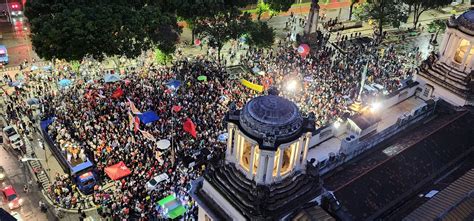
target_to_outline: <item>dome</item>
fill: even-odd
[[[460,28],[459,29],[467,34],[474,35],[474,8],[472,8],[470,9],[459,16],[455,19],[451,18],[448,22],[448,26]]]
[[[282,97],[275,95],[268,95],[254,98],[245,105],[240,115],[240,122],[244,131],[254,137],[259,139],[272,138],[276,141],[280,141],[289,139],[300,132],[303,126],[303,119],[296,105],[292,102]]]

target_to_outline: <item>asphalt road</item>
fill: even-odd
[[[12,185],[17,192],[18,196],[22,198],[24,202],[20,208],[12,210],[18,212],[22,216],[23,220],[40,221],[50,220],[54,220],[54,216],[52,214],[48,214],[42,213],[39,209],[39,200],[42,200],[42,194],[37,188],[34,182],[30,187],[30,191],[26,194],[23,189],[27,179],[30,179],[24,171],[23,167],[18,159],[14,154],[10,152],[5,150],[5,148],[0,148],[0,165],[3,166],[6,171],[7,179],[1,184],[2,188],[8,185]],[[7,211],[11,211],[8,207],[7,203],[3,202],[0,202],[0,206]]]
[[[17,17],[15,24],[10,23],[4,18],[0,18],[0,34],[3,36],[0,39],[0,43],[6,46],[8,51],[10,63],[5,67],[10,67],[17,66],[25,60],[31,61],[33,58],[38,60],[37,56],[32,49],[31,43],[28,37],[29,31],[26,23],[26,19]],[[20,19],[25,19],[21,22]]]

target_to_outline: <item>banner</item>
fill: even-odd
[[[140,131],[144,137],[154,142],[156,142],[156,140],[153,135],[146,131],[142,130],[140,130]]]
[[[131,110],[133,114],[142,114],[136,107],[132,101],[131,101],[127,98],[130,108],[130,110]]]
[[[251,82],[244,79],[241,79],[240,81],[242,84],[243,85],[249,88],[258,92],[263,92],[264,88],[262,85],[260,85],[252,83]]]
[[[134,128],[134,119],[131,113],[130,112],[129,110],[128,112],[129,124],[129,128],[131,132]]]
[[[195,138],[197,137],[196,127],[194,123],[192,122],[190,118],[187,118],[184,124],[183,125],[184,132],[185,131],[189,133]]]
[[[134,121],[134,130],[135,134],[139,129],[139,127],[140,119],[136,116],[135,116]]]

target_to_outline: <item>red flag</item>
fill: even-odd
[[[187,118],[183,125],[184,132],[185,131],[189,133],[190,133],[195,139],[197,135],[196,132],[196,127],[194,123],[192,122],[190,118]]]
[[[119,98],[120,97],[124,94],[123,89],[122,91],[121,87],[118,87],[113,93],[111,97],[115,99]]]
[[[134,121],[135,125],[134,130],[135,134],[139,129],[139,126],[140,120],[136,115]]]
[[[182,108],[182,107],[178,105],[174,105],[172,108],[172,111],[176,112],[176,113],[180,111]]]

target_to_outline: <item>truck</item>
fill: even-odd
[[[89,159],[85,154],[78,158],[78,145],[74,145],[73,140],[67,143],[60,147],[59,145],[54,142],[48,131],[48,126],[53,123],[54,117],[51,118],[47,118],[40,122],[40,125],[43,137],[50,149],[53,154],[61,166],[65,173],[69,174],[72,180],[77,186],[80,191],[84,194],[91,194],[98,183],[99,177],[95,166]]]

